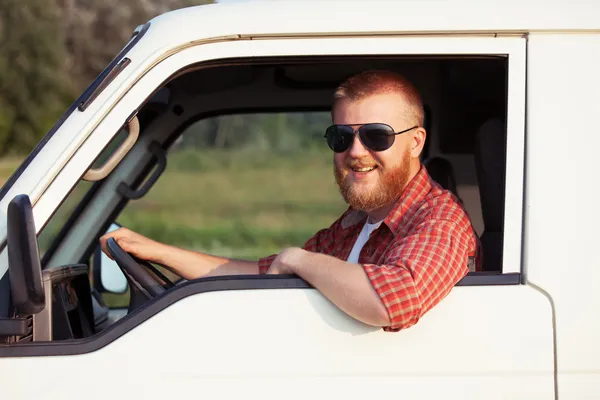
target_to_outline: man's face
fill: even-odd
[[[411,148],[415,143],[413,130],[396,136],[395,141],[389,149],[379,152],[373,151],[365,147],[356,134],[353,143],[349,149],[342,153],[334,153],[334,170],[336,181],[340,188],[340,192],[348,204],[356,209],[368,212],[390,204],[399,198],[410,177],[411,171],[411,157],[415,156]],[[362,124],[371,123],[384,123],[390,125],[395,132],[402,131],[414,125],[406,116],[404,99],[400,95],[390,93],[373,95],[360,100],[353,101],[348,99],[342,99],[337,102],[333,111],[333,124],[352,125],[354,129],[358,129]]]

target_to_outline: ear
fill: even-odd
[[[420,127],[416,128],[411,136],[411,145],[410,149],[411,153],[411,157],[415,158],[419,158],[423,150],[425,144],[426,136],[426,132],[424,128]]]

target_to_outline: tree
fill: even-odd
[[[28,152],[51,127],[66,109],[118,53],[130,38],[134,29],[152,18],[169,10],[194,5],[212,3],[212,0],[143,0],[128,2],[117,0],[0,0],[0,154]]]
[[[65,64],[66,71],[71,76],[75,76],[78,81],[77,90],[87,86],[95,78],[130,39],[135,28],[153,18],[168,11],[188,6],[213,3],[213,0],[149,0],[124,2],[120,0],[61,0],[64,24],[66,28],[66,43],[68,54]]]
[[[65,54],[64,33],[61,22],[61,16],[54,0],[32,0],[25,2],[18,0],[1,0],[0,17],[0,154],[5,154],[10,151],[23,152],[30,150],[37,142],[41,134],[45,133],[59,115],[69,91],[68,86],[61,69]]]

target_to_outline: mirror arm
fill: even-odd
[[[0,318],[0,337],[17,336],[24,336],[28,334],[28,320],[25,318]]]

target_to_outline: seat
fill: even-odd
[[[431,178],[438,183],[445,189],[449,190],[458,197],[457,187],[454,170],[452,164],[447,159],[440,157],[431,157],[424,160],[423,164],[426,168]]]
[[[476,134],[474,154],[481,205],[484,229],[480,239],[483,252],[483,271],[490,271],[501,272],[502,268],[503,242],[503,233],[505,190],[506,146],[506,129],[502,120],[494,118],[487,121],[481,126]]]

